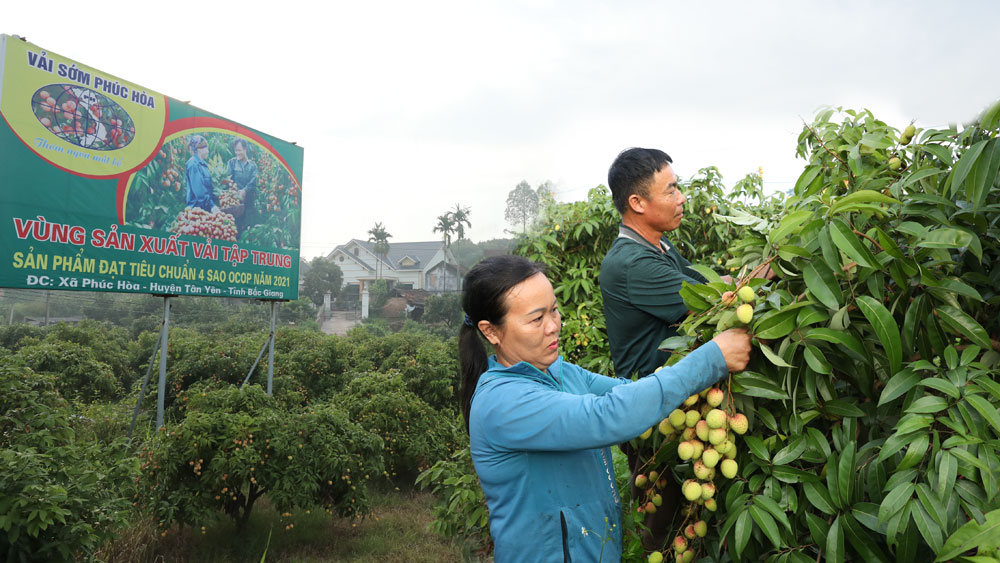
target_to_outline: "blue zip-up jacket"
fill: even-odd
[[[218,202],[214,194],[212,182],[207,162],[194,154],[186,163],[186,176],[188,187],[186,203],[187,207],[199,207],[206,211],[211,211],[213,206],[217,206]]]
[[[706,388],[728,374],[724,357],[715,342],[708,342],[676,364],[637,381],[601,376],[559,359],[544,372],[525,362],[506,368],[491,357],[488,369],[480,378],[472,400],[469,425],[472,458],[490,509],[490,526],[496,563],[621,561],[621,502],[618,495],[609,446],[629,441],[657,423],[690,396]]]

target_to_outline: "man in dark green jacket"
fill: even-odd
[[[623,217],[619,235],[602,262],[600,281],[612,358],[616,374],[620,377],[645,376],[662,366],[669,354],[658,350],[658,346],[664,339],[677,334],[676,327],[689,312],[679,293],[683,282],[698,284],[707,282],[663,235],[681,226],[685,196],[680,191],[667,153],[654,149],[633,148],[622,152],[609,169],[609,183],[614,204]]]
[[[620,153],[609,170],[609,183],[614,204],[623,217],[619,235],[602,262],[600,280],[607,331],[616,375],[620,377],[646,376],[664,364],[669,354],[657,349],[664,339],[677,334],[676,327],[689,312],[679,293],[684,281],[696,284],[707,282],[663,235],[681,226],[685,195],[680,192],[669,155],[656,149],[631,148]],[[662,544],[672,531],[671,523],[679,500],[679,486],[667,486],[663,491],[663,506],[656,514],[648,516],[644,523],[650,530],[643,541],[650,550]],[[633,474],[643,472],[638,454],[627,445],[623,444]],[[639,493],[633,484],[633,498]]]

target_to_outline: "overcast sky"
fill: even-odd
[[[704,166],[718,165],[728,186],[761,166],[768,190],[788,189],[804,166],[793,154],[803,119],[810,120],[822,105],[867,108],[890,125],[928,127],[970,120],[1000,96],[1000,1],[777,2],[527,1],[255,2],[172,1],[155,3],[128,1],[83,2],[7,0],[0,12],[0,32],[20,35],[38,46],[304,147],[302,256],[310,259],[354,238],[365,239],[374,222],[382,222],[395,242],[435,240],[436,217],[459,203],[472,209],[469,237],[476,241],[504,236],[506,194],[522,179],[534,186],[550,179],[563,202],[584,199],[589,188],[606,183],[607,167],[619,151],[630,146],[657,147],[672,155],[679,176],[688,178]]]

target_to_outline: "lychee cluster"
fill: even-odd
[[[707,525],[704,520],[698,519],[692,523],[701,506],[713,513],[717,508],[715,477],[719,471],[725,479],[731,479],[738,473],[736,436],[748,432],[748,420],[745,415],[734,411],[730,401],[726,401],[726,392],[716,386],[690,397],[677,409],[659,423],[656,430],[663,434],[665,443],[678,439],[677,454],[681,460],[690,464],[693,477],[683,482],[681,490],[684,497],[691,503],[686,512],[688,516],[672,544],[675,560],[679,562],[693,561],[696,553],[696,541],[707,533]],[[647,502],[639,508],[646,513],[653,513],[660,504],[658,491],[666,485],[664,478],[652,470],[648,475],[640,474],[635,477],[636,488],[646,489]],[[662,562],[663,553],[653,552],[647,561],[654,562],[658,553]],[[653,433],[651,428],[639,438],[647,438]]]

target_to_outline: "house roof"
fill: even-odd
[[[443,243],[439,241],[389,243],[389,250],[385,261],[389,267],[397,271],[414,270],[420,270],[426,268],[437,253],[441,250]],[[374,254],[375,243],[358,239],[353,239],[348,243],[337,247],[329,254],[330,258],[339,250],[352,257],[352,253],[346,252],[346,248],[352,244],[356,244]],[[359,256],[354,258],[370,269],[374,269],[374,263],[369,264],[366,260]],[[416,263],[409,265],[401,265],[400,262],[404,257],[408,257]]]

